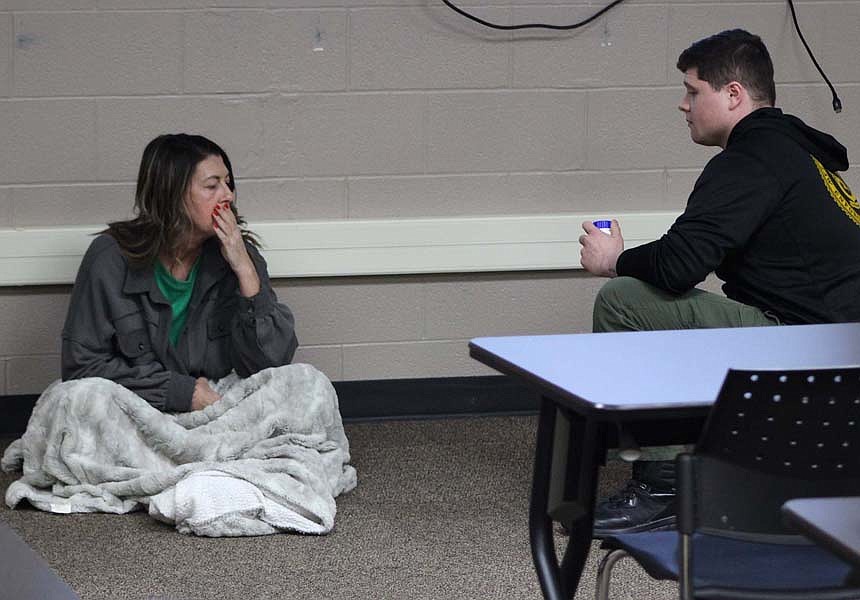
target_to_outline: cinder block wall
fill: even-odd
[[[830,110],[830,96],[793,31],[785,1],[627,1],[584,29],[569,33],[531,32],[500,33],[472,24],[434,0],[0,0],[0,228],[102,223],[128,215],[139,156],[147,140],[164,131],[198,131],[220,142],[232,157],[238,174],[240,208],[252,223],[293,219],[338,219],[542,213],[681,210],[696,174],[714,151],[692,145],[677,106],[682,90],[674,62],[679,52],[695,39],[725,28],[742,26],[765,37],[777,65],[779,106],[838,136],[847,146],[855,165],[860,157],[860,1],[796,1],[804,33],[839,91],[846,109],[838,117]],[[593,296],[602,282],[580,271],[277,280],[279,295],[296,311],[301,342],[298,359],[314,363],[336,380],[490,374],[467,357],[466,340],[477,335],[588,331]],[[36,393],[59,374],[59,334],[68,301],[69,287],[0,288],[0,394]],[[503,23],[534,22],[569,23],[590,15],[605,3],[583,1],[498,0],[463,5],[485,18]],[[860,178],[850,171],[847,179],[857,190]]]

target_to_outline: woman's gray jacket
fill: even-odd
[[[253,246],[245,244],[259,274],[261,290],[255,297],[241,297],[237,278],[221,254],[217,238],[210,238],[203,246],[195,284],[189,304],[186,325],[174,349],[168,337],[172,315],[170,306],[158,287],[152,267],[132,269],[113,237],[103,233],[93,241],[83,259],[77,275],[62,336],[62,380],[101,377],[116,382],[140,395],[156,408],[165,411],[189,411],[196,377],[219,379],[234,370],[244,378],[265,368],[289,364],[298,345],[294,329],[294,318],[288,307],[278,302],[269,279],[265,261]]]

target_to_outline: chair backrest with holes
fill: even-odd
[[[695,451],[696,528],[742,537],[749,535],[758,538],[775,536],[775,540],[790,533],[782,524],[780,508],[785,501],[799,497],[860,495],[860,367],[777,371],[729,370]]]

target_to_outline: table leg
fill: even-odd
[[[571,599],[579,585],[582,572],[590,551],[593,537],[594,511],[599,466],[603,459],[605,451],[603,435],[605,427],[574,413],[566,414],[562,411],[559,415],[569,421],[567,441],[567,455],[564,461],[565,469],[560,475],[560,479],[563,483],[563,493],[554,509],[550,506],[551,514],[555,511],[565,522],[568,528],[568,543],[563,556],[561,567],[562,586]],[[556,451],[556,461],[560,454]]]
[[[590,420],[559,410],[551,399],[542,398],[537,435],[529,525],[533,559],[544,597],[549,600],[561,600],[573,597],[591,546],[594,504],[599,453],[602,449],[599,427]],[[554,516],[569,527],[569,539],[560,568],[556,559],[552,531]]]
[[[556,411],[555,403],[545,397],[541,401],[537,434],[529,519],[529,527],[533,560],[544,597],[548,600],[562,600],[566,597],[562,594],[558,563],[556,559],[553,539],[552,522],[548,514],[549,494],[552,464],[552,456]]]

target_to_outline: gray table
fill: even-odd
[[[860,323],[804,326],[478,338],[468,344],[472,358],[529,384],[542,393],[531,498],[529,526],[533,558],[545,599],[573,598],[590,548],[598,467],[604,461],[606,449],[617,445],[618,439],[629,434],[641,445],[694,442],[728,369],[782,369],[860,365]],[[555,558],[552,521],[563,521],[571,532],[561,565]]]
[[[850,580],[860,583],[860,497],[833,497],[829,498],[806,498],[790,500],[782,507],[786,521],[807,537],[853,566],[853,573]]]

